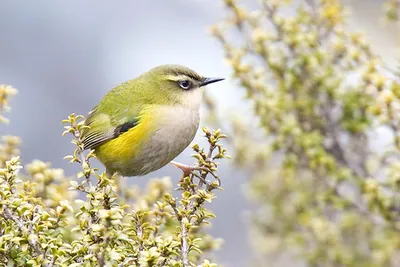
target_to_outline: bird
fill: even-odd
[[[157,170],[170,163],[181,169],[186,175],[192,171],[193,167],[173,161],[184,149],[188,147],[194,138],[199,126],[200,118],[199,112],[204,88],[207,85],[224,80],[224,78],[215,78],[205,77],[187,67],[180,65],[160,65],[131,80],[126,81],[109,91],[89,113],[85,120],[81,137],[84,150],[94,150],[97,159],[105,166],[107,174],[112,176],[116,174],[128,177],[135,176],[142,176]]]

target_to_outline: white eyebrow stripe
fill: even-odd
[[[166,75],[165,78],[169,80],[173,81],[188,80],[193,81],[193,78],[190,77],[186,75],[180,74],[182,75]]]

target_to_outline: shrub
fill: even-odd
[[[197,145],[193,145],[194,157],[202,170],[181,179],[178,184],[179,195],[173,192],[171,179],[167,178],[152,179],[143,191],[135,186],[130,187],[122,186],[120,177],[109,177],[91,166],[91,161],[95,156],[93,152],[85,153],[80,138],[84,117],[72,114],[63,122],[65,126],[64,135],[71,134],[76,148],[73,154],[65,158],[81,166],[81,171],[77,174],[78,180],[66,177],[63,170],[51,168],[51,164],[36,160],[21,170],[18,147],[20,140],[16,137],[3,137],[0,152],[0,260],[1,266],[177,266],[217,266],[202,255],[218,248],[220,241],[207,234],[205,227],[215,215],[204,206],[215,198],[214,190],[220,189],[220,181],[217,175],[217,160],[227,157],[225,148],[218,142],[225,137],[219,130],[211,131],[204,127],[203,131],[210,146],[206,151]],[[7,109],[9,96],[15,93],[15,89],[5,86],[0,86],[0,111]],[[211,181],[206,179],[212,177]]]
[[[251,197],[258,205],[258,210],[253,215],[254,233],[253,237],[255,246],[262,255],[259,265],[270,266],[282,256],[309,266],[399,266],[400,233],[400,135],[399,113],[400,101],[400,84],[394,73],[383,68],[379,56],[375,55],[362,34],[347,29],[344,6],[337,0],[316,0],[292,1],[262,0],[258,6],[254,2],[251,9],[233,0],[224,0],[230,15],[226,20],[212,28],[213,35],[219,40],[225,51],[226,57],[258,120],[260,126],[252,127],[246,119],[240,118],[233,122],[233,136],[237,163],[251,172]]]

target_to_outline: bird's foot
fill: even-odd
[[[203,167],[191,166],[184,164],[173,161],[171,161],[170,164],[177,167],[183,171],[184,177],[186,177],[190,176],[191,173],[196,170],[203,171],[208,171],[208,169]]]
[[[181,180],[182,183],[185,177],[190,177],[190,178],[197,177],[200,181],[199,180],[199,185],[200,187],[205,184],[208,186],[211,186],[210,182],[207,181],[203,175],[196,174],[196,173],[192,171],[204,171],[214,176],[214,177],[217,181],[219,187],[221,184],[221,182],[217,175],[206,167],[192,166],[191,166],[173,161],[171,161],[170,164],[175,166],[182,170],[183,172],[183,176]],[[191,177],[191,173],[193,176]]]

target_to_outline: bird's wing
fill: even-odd
[[[85,121],[85,128],[82,132],[82,141],[85,149],[93,149],[107,141],[116,138],[125,132],[139,124],[139,115],[137,111],[139,110],[138,106],[130,102],[120,91],[116,90],[117,91],[111,91],[99,104],[89,114]]]

